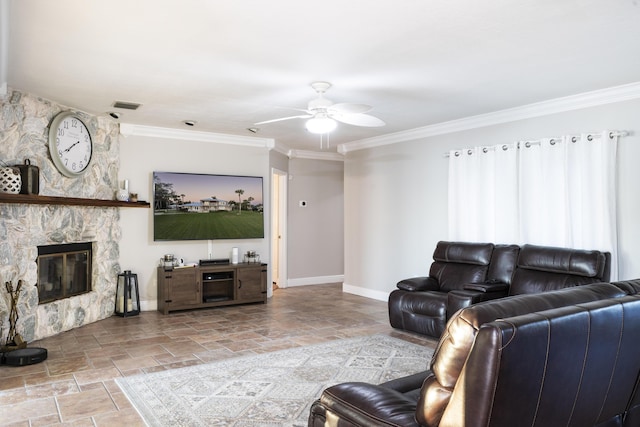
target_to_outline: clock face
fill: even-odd
[[[50,128],[49,137],[49,148],[52,159],[55,165],[62,174],[69,177],[76,177],[82,174],[87,170],[91,160],[93,147],[91,135],[87,127],[82,120],[72,113],[60,113],[53,121]]]

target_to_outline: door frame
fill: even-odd
[[[286,288],[288,280],[287,275],[287,196],[288,172],[277,169],[272,167],[271,174],[271,204],[272,208],[271,223],[271,233],[270,240],[272,264],[272,283],[267,287],[270,291],[268,296],[271,296],[273,292],[273,283],[275,282],[279,288]]]

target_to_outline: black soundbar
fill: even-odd
[[[223,265],[231,263],[229,258],[224,258],[226,259],[203,259],[199,260],[199,266],[216,265]]]

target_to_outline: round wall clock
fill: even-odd
[[[52,160],[57,169],[64,175],[68,177],[78,177],[88,170],[92,158],[93,148],[92,136],[84,122],[75,113],[69,112],[61,112],[52,121],[49,131],[49,149]]]

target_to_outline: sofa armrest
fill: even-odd
[[[509,285],[505,283],[501,282],[497,282],[488,281],[490,282],[476,283],[472,283],[465,285],[463,289],[468,290],[483,292],[484,293],[505,291],[508,290]]]
[[[405,279],[397,283],[397,288],[402,290],[411,291],[438,291],[440,288],[436,280],[430,277],[417,277],[413,278]]]
[[[508,286],[505,285],[503,288],[496,287],[496,290],[490,291],[466,289],[450,291],[447,295],[447,320],[451,318],[458,310],[480,302],[506,297],[508,294]]]
[[[418,427],[415,417],[417,401],[395,390],[377,385],[359,382],[349,382],[336,385],[324,390],[319,400],[313,403],[310,411],[309,426],[324,426],[328,425],[353,426],[397,426]]]
[[[424,381],[427,376],[431,374],[431,370],[427,370],[415,374],[391,380],[380,384],[381,387],[392,389],[402,393],[406,393],[421,388]]]

